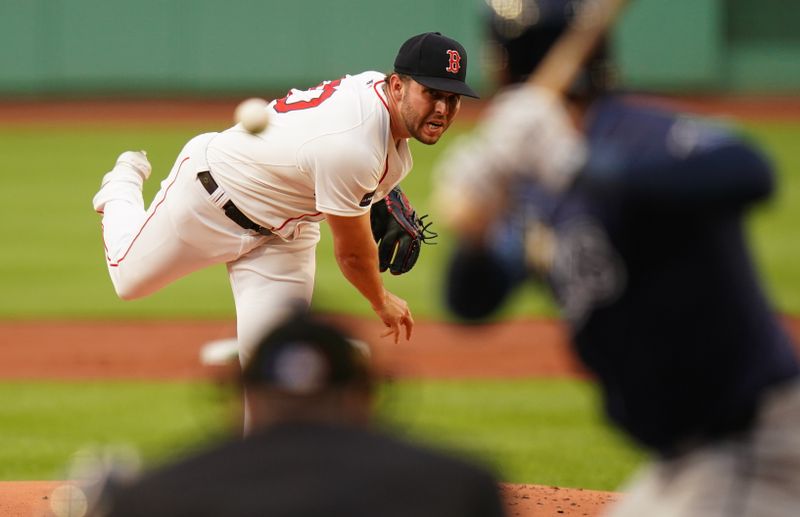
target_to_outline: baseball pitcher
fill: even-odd
[[[299,300],[306,307],[310,302],[315,272],[315,254],[320,222],[327,219],[332,232],[336,258],[342,273],[366,298],[396,343],[403,332],[410,338],[414,322],[407,303],[384,288],[379,272],[388,269],[395,274],[405,273],[415,264],[424,235],[422,223],[397,186],[413,167],[408,138],[432,145],[438,141],[458,113],[461,95],[478,97],[466,83],[467,55],[461,43],[437,33],[423,33],[410,38],[399,49],[391,75],[370,71],[324,82],[308,90],[293,90],[268,105],[268,128],[254,135],[238,124],[225,131],[198,135],[185,145],[149,207],[145,210],[141,188],[152,172],[144,152],[124,152],[104,179],[92,203],[101,218],[107,265],[116,293],[124,300],[146,296],[177,279],[212,264],[226,263],[236,306],[240,360],[245,362],[256,339]]]

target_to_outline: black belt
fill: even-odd
[[[272,231],[255,223],[240,211],[230,199],[222,207],[227,217],[234,221],[243,228],[251,230],[266,236],[273,235]],[[209,194],[213,194],[219,187],[208,170],[197,174],[199,180]]]

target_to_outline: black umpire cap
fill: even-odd
[[[467,68],[467,54],[465,49],[460,43],[437,32],[428,32],[411,37],[400,48],[394,63],[395,72],[410,76],[416,81],[424,86],[434,89],[458,94],[475,98],[479,98],[478,94],[465,83]]]
[[[351,386],[368,388],[372,383],[372,375],[368,362],[368,350],[357,342],[350,339],[336,327],[316,319],[306,312],[298,310],[264,337],[258,344],[254,354],[243,370],[242,377],[245,385],[269,387],[293,395],[311,395],[339,387]]]

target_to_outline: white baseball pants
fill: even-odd
[[[315,270],[315,248],[319,238],[319,224],[304,226],[299,236],[288,242],[276,236],[265,236],[243,228],[227,217],[221,207],[229,198],[219,190],[211,196],[197,178],[197,173],[209,170],[205,160],[206,148],[216,132],[196,136],[186,144],[149,208],[145,210],[141,189],[129,181],[115,181],[113,173],[105,187],[112,185],[113,198],[105,204],[102,222],[108,269],[116,292],[123,300],[143,297],[192,272],[217,263],[226,263],[236,308],[240,361],[245,362],[257,342],[267,330],[285,316],[296,303],[309,306],[312,294]]]
[[[644,468],[622,492],[626,494],[608,514],[613,517],[792,517],[800,515],[800,381],[772,392],[765,400],[754,428],[748,432],[699,448],[695,451],[669,461],[656,461]]]

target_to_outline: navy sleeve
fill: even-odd
[[[518,282],[499,258],[488,249],[466,245],[461,245],[452,256],[447,272],[445,283],[445,301],[449,310],[458,317],[465,320],[479,320],[489,317],[501,306]]]
[[[515,189],[507,211],[493,223],[485,241],[479,244],[464,242],[459,243],[448,264],[445,282],[445,302],[449,310],[462,320],[481,320],[489,317],[499,310],[512,292],[530,276],[526,255],[526,235],[530,222],[543,201],[530,183],[518,183]]]
[[[589,159],[580,176],[579,184],[596,193],[611,192],[623,201],[649,204],[654,208],[669,210],[697,210],[735,208],[768,197],[774,190],[774,177],[771,165],[755,147],[729,130],[699,119],[654,112],[628,110],[625,106],[617,104],[607,107],[600,115],[588,134],[590,150]]]

